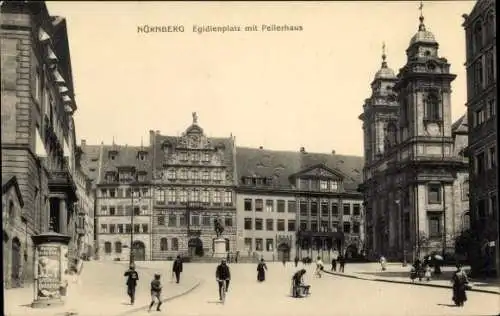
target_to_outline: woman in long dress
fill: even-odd
[[[457,264],[457,269],[453,276],[452,280],[453,286],[453,295],[452,299],[457,306],[464,306],[464,302],[467,301],[466,290],[468,282],[469,283],[467,275],[463,270],[460,264]]]
[[[265,271],[267,270],[267,266],[265,263],[263,258],[262,258],[257,267],[258,274],[257,275],[257,279],[260,283],[261,282],[265,281]]]

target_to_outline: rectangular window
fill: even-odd
[[[252,238],[245,238],[244,241],[245,249],[247,252],[251,252],[252,250]]]
[[[286,212],[285,211],[285,201],[283,200],[277,200],[277,212],[282,213]]]
[[[177,225],[177,218],[176,214],[169,214],[168,217],[168,226],[171,227],[176,227]]]
[[[307,179],[300,179],[299,182],[299,189],[302,190],[309,190],[309,180]]]
[[[493,194],[490,198],[490,213],[494,215],[498,213],[496,213],[497,211],[497,205],[496,196],[494,195]]]
[[[198,215],[191,215],[191,225],[194,226],[200,226],[200,216]]]
[[[208,215],[203,215],[202,218],[202,225],[205,226],[211,226],[211,217]]]
[[[360,216],[360,204],[353,204],[353,215],[356,216]]]
[[[461,196],[463,201],[465,201],[469,200],[469,180],[465,180],[461,185]]]
[[[126,224],[125,227],[126,233],[131,233],[132,229],[132,225],[130,224]]]
[[[115,198],[116,196],[116,190],[114,189],[109,189],[109,195],[111,198]]]
[[[427,185],[428,189],[428,203],[431,204],[440,204],[441,202],[441,185],[437,183],[432,183]]]
[[[496,108],[495,99],[492,99],[488,100],[488,116],[489,118],[493,118],[496,114]]]
[[[108,190],[106,189],[101,189],[101,197],[108,197]]]
[[[476,155],[475,162],[475,170],[477,175],[481,175],[484,173],[485,169],[485,156],[484,152],[483,152]]]
[[[247,211],[252,211],[252,199],[244,199],[244,210]]]
[[[256,247],[256,251],[263,251],[263,239],[259,238],[257,238],[255,239]]]
[[[165,191],[164,191],[160,189],[155,191],[155,199],[158,204],[164,204],[165,202]]]
[[[327,221],[321,221],[320,226],[320,231],[323,232],[328,232],[329,230],[329,225]]]
[[[474,116],[475,117],[474,122],[474,126],[479,126],[485,122],[485,114],[484,107],[483,105],[480,109],[475,111]]]
[[[213,203],[216,204],[220,204],[221,202],[221,196],[219,191],[213,191]]]
[[[440,216],[432,215],[428,216],[429,233],[429,237],[441,237],[441,220]]]
[[[159,226],[165,226],[165,216],[163,215],[158,215],[157,220],[158,227]]]
[[[109,215],[111,216],[115,216],[116,214],[116,208],[113,206],[112,205],[109,209]]]
[[[269,231],[273,231],[274,229],[274,223],[273,219],[266,219],[266,230]]]
[[[233,218],[230,216],[226,217],[225,218],[225,223],[224,223],[226,227],[232,227],[233,225]]]
[[[333,222],[332,225],[332,232],[338,232],[339,228],[339,222]]]
[[[317,232],[319,231],[318,227],[318,223],[316,221],[312,221],[311,224],[311,231],[313,232]]]
[[[142,224],[142,233],[148,233],[148,224]]]
[[[327,191],[328,189],[328,181],[322,180],[320,180],[320,190],[323,191]]]
[[[134,216],[139,216],[140,214],[140,207],[138,206],[134,206]]]
[[[308,224],[306,220],[301,220],[300,223],[300,230],[303,231],[307,231],[308,227]]]
[[[356,222],[354,222],[353,225],[353,230],[352,230],[354,234],[359,234],[360,232],[360,223]]]
[[[326,217],[328,217],[329,213],[329,207],[328,202],[324,201],[322,202],[321,203],[321,216]]]
[[[245,218],[244,221],[244,229],[247,230],[252,230],[252,218]]]
[[[140,224],[134,224],[134,233],[139,233],[140,231]]]
[[[272,200],[266,200],[266,212],[273,212],[274,210],[274,201]]]
[[[181,214],[179,217],[179,226],[181,227],[185,227],[186,225],[186,218],[185,214]]]
[[[261,199],[256,199],[255,202],[255,211],[260,212],[264,211],[263,210],[263,200]]]
[[[332,203],[331,206],[331,210],[332,216],[337,216],[339,215],[338,204],[336,203]]]
[[[334,192],[338,191],[338,182],[336,181],[330,181],[330,191]]]
[[[318,203],[315,201],[311,201],[311,215],[312,217],[316,217],[318,214]]]
[[[344,233],[350,233],[351,231],[351,223],[349,222],[344,222],[343,225],[343,229]]]
[[[115,232],[115,224],[109,224],[109,233],[114,234]]]
[[[288,222],[288,231],[295,231],[296,229],[296,221],[294,220],[289,219]]]
[[[125,224],[117,224],[117,231],[119,234],[123,234],[125,232],[124,225]]]
[[[100,214],[101,216],[105,216],[108,215],[108,209],[106,205],[102,205],[104,206],[101,206]]]
[[[300,209],[300,216],[303,217],[307,217],[308,215],[308,205],[307,201],[300,201],[299,207]]]
[[[288,212],[291,213],[295,213],[296,211],[296,202],[294,201],[288,201]]]
[[[266,239],[266,251],[271,252],[272,252],[274,247],[273,248],[273,244],[274,240],[272,239]]]
[[[277,230],[280,231],[285,231],[285,220],[283,219],[278,219],[277,222]]]
[[[348,203],[344,204],[343,205],[343,215],[350,215],[351,213],[351,205]]]
[[[255,221],[255,230],[263,230],[263,219],[259,218],[256,218]]]
[[[226,206],[228,206],[232,205],[232,192],[230,191],[225,191],[224,196],[224,201]]]

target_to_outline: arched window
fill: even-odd
[[[440,104],[440,100],[438,95],[436,92],[432,92],[427,96],[426,105],[426,115],[428,120],[432,121],[436,121],[441,120]]]
[[[112,251],[112,246],[111,242],[108,241],[104,243],[104,250],[106,254],[110,254]]]
[[[486,24],[486,36],[487,40],[492,40],[495,34],[495,16],[493,12],[489,12],[487,17]]]
[[[473,28],[474,44],[474,51],[475,53],[479,51],[482,48],[483,44],[483,33],[482,20],[481,22],[480,20],[475,23]]]
[[[115,242],[115,252],[118,253],[122,253],[122,243],[120,241],[116,241],[118,242]]]
[[[470,214],[471,213],[467,212],[463,214],[462,219],[463,230],[468,230],[470,227]]]
[[[394,122],[389,122],[387,126],[387,136],[390,147],[391,146],[395,145],[397,142],[397,128]]]
[[[179,246],[178,239],[176,238],[172,238],[171,243],[171,250],[176,251],[178,251]]]
[[[167,251],[168,249],[168,245],[167,238],[161,238],[160,243],[160,250],[163,251]]]

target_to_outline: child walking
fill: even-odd
[[[161,296],[162,286],[160,280],[160,274],[156,273],[154,276],[154,278],[151,282],[151,303],[150,303],[148,312],[150,312],[156,300],[158,301],[157,309],[155,310],[160,311],[160,306],[162,305],[162,301]]]

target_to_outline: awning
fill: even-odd
[[[64,103],[65,102],[71,102],[72,101],[70,97],[68,95],[64,95],[62,99]]]
[[[59,61],[58,60],[58,58],[49,45],[48,47],[47,45],[47,56],[48,60],[55,62]]]
[[[62,93],[64,93],[70,90],[65,86],[60,86],[59,88],[59,92]]]
[[[65,83],[65,81],[61,74],[60,74],[59,70],[55,69],[53,72],[53,73],[56,83],[63,84],[61,83]]]

